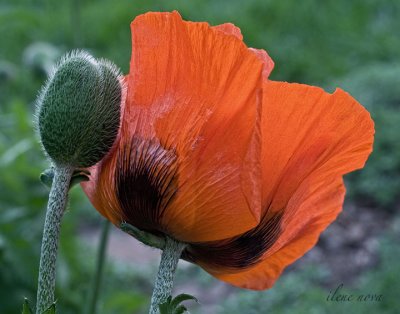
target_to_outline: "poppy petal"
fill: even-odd
[[[132,23],[132,56],[130,73],[127,79],[128,91],[122,124],[119,147],[129,147],[133,138],[146,144],[141,145],[159,151],[167,150],[176,155],[173,189],[167,208],[163,209],[157,229],[185,242],[218,240],[242,233],[257,225],[261,211],[261,172],[260,157],[261,151],[260,130],[263,64],[239,39],[211,27],[206,23],[183,22],[178,12],[170,13],[147,13],[136,18]],[[127,194],[116,185],[112,187],[105,185],[115,175],[121,150],[102,162],[99,178],[88,184],[99,184],[93,189],[112,189]],[[126,216],[115,201],[116,197],[105,191],[96,194],[104,197],[93,202],[100,212],[107,212],[110,205],[114,216],[119,215],[116,221]],[[164,160],[157,160],[154,170],[160,168]],[[137,161],[126,160],[125,167]],[[122,179],[133,183],[133,176]],[[147,153],[138,152],[142,157]]]
[[[263,73],[262,73],[265,80],[269,78],[270,74],[272,71],[274,67],[274,63],[272,59],[265,50],[261,49],[249,48],[249,50],[255,54],[264,64],[263,71]]]
[[[337,178],[330,182],[320,183],[316,188],[314,180],[308,180],[302,184],[298,191],[294,194],[292,199],[288,206],[292,215],[296,216],[286,226],[283,230],[283,233],[291,228],[298,230],[287,238],[284,234],[277,239],[273,247],[265,253],[260,262],[251,267],[238,272],[228,272],[212,270],[210,273],[219,279],[239,287],[256,290],[270,289],[281,274],[285,267],[297,260],[315,245],[319,237],[320,233],[324,231],[328,225],[334,221],[341,210],[345,192],[345,189],[341,178]]]
[[[112,149],[106,157],[97,164],[89,169],[90,173],[90,180],[81,183],[82,189],[98,212],[118,227],[122,221],[127,221],[122,216],[122,211],[115,193],[115,187],[113,175],[114,171],[113,170],[116,161],[114,157],[117,150],[118,149]],[[119,138],[117,138],[116,143],[119,142]],[[116,144],[115,148],[119,147]]]
[[[204,244],[191,246],[185,254],[188,259],[197,263],[218,278],[238,286],[253,289],[264,289],[270,287],[286,266],[300,257],[315,244],[320,233],[334,220],[341,209],[345,191],[342,181],[342,175],[363,166],[372,149],[374,129],[372,121],[367,111],[345,92],[338,90],[331,95],[318,88],[304,85],[283,83],[269,81],[265,85],[264,93],[262,134],[263,134],[262,162],[263,176],[263,217],[259,226],[239,237],[215,243],[210,243],[207,249]],[[219,254],[214,256],[214,248],[218,248]],[[251,252],[248,247],[254,248]]]
[[[223,32],[227,34],[236,36],[238,39],[243,40],[243,36],[241,32],[240,28],[236,27],[234,24],[230,23],[225,23],[220,25],[214,26],[211,28],[216,29]]]
[[[347,93],[339,89],[332,94],[327,93],[321,88],[299,84],[269,81],[264,84],[263,95],[263,115],[262,132],[263,136],[262,151],[263,204],[270,204],[274,210],[282,210],[299,185],[306,177],[320,173],[326,177],[339,176],[363,167],[372,149],[374,126],[369,114],[362,106]]]
[[[261,49],[250,48],[248,49],[252,52],[264,63],[263,74],[264,79],[268,79],[268,78],[274,67],[274,62],[265,50]],[[227,23],[219,25],[212,27],[227,34],[236,36],[238,39],[243,40],[243,36],[240,29],[233,24],[231,23]]]

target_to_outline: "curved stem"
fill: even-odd
[[[120,229],[125,232],[127,233],[146,245],[157,248],[163,250],[165,246],[165,239],[164,237],[160,237],[147,232],[141,230],[125,222],[124,222],[120,224]]]
[[[56,263],[59,239],[61,221],[67,202],[67,197],[69,189],[69,186],[73,171],[73,168],[69,167],[56,167],[53,181],[49,196],[42,241],[40,261],[38,283],[37,300],[36,313],[39,314],[43,313],[55,300],[54,295],[56,271]]]
[[[151,300],[150,314],[159,314],[159,305],[165,302],[172,292],[174,276],[177,266],[180,257],[182,252],[186,245],[166,236],[165,247],[162,253],[159,269],[157,276],[153,293]]]
[[[107,245],[109,232],[110,228],[110,223],[107,219],[103,223],[101,238],[99,245],[99,249],[97,259],[96,271],[95,276],[92,287],[90,293],[88,305],[89,304],[88,311],[85,313],[90,314],[95,314],[97,309],[97,301],[101,284],[103,271]]]

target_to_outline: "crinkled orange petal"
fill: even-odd
[[[274,241],[263,254],[258,263],[253,264],[246,268],[234,271],[208,264],[206,259],[199,264],[220,279],[241,287],[253,289],[264,289],[271,286],[286,266],[300,257],[315,244],[320,234],[336,217],[341,210],[345,190],[341,179],[344,174],[362,167],[372,150],[374,127],[368,112],[350,96],[339,89],[333,94],[329,94],[318,88],[310,86],[269,81],[265,83],[263,96],[262,149],[263,201],[265,217],[281,217],[277,230],[278,234],[270,234],[265,239]],[[259,234],[253,241],[262,240]],[[245,239],[251,245],[251,236]],[[261,225],[269,220],[263,219]],[[238,243],[242,243],[243,239],[239,238]],[[253,243],[261,248],[260,243]]]
[[[264,79],[268,79],[268,78],[274,67],[274,62],[265,50],[261,49],[249,48],[249,50],[255,54],[264,64],[263,73]],[[233,24],[231,23],[226,23],[224,24],[218,25],[213,27],[213,28],[223,32],[230,35],[236,36],[238,39],[243,40],[243,36],[240,29]]]
[[[240,28],[236,27],[234,24],[230,23],[225,23],[220,25],[214,26],[211,28],[216,29],[230,35],[236,36],[238,39],[243,40],[243,36],[241,32]]]
[[[216,277],[221,280],[242,288],[257,290],[270,289],[281,274],[285,267],[291,264],[302,256],[315,245],[321,232],[325,230],[328,225],[334,221],[341,210],[345,192],[345,189],[341,178],[335,178],[333,181],[320,183],[314,186],[314,180],[307,180],[293,196],[293,200],[289,203],[288,208],[294,217],[291,222],[286,225],[282,235],[278,239],[273,247],[262,257],[261,261],[253,266],[236,273],[231,273],[222,271],[218,272],[210,272]],[[289,228],[293,228],[297,231],[288,238],[285,234]]]
[[[262,49],[249,48],[250,51],[252,52],[264,63],[263,72],[262,72],[264,79],[268,79],[270,74],[272,71],[274,67],[274,63],[273,61],[266,51]]]
[[[97,164],[89,169],[90,173],[90,180],[81,183],[83,190],[95,208],[106,218],[119,227],[122,221],[126,221],[122,214],[121,208],[117,199],[115,192],[115,181],[113,177],[116,160],[115,155],[117,150],[113,149],[106,157]],[[115,148],[117,148],[118,144],[114,142]],[[119,142],[119,138],[117,138],[116,142]]]
[[[240,234],[255,226],[259,222],[261,207],[260,129],[262,77],[263,64],[239,39],[212,28],[206,23],[183,22],[178,12],[170,13],[147,13],[136,18],[132,23],[132,57],[128,83],[128,92],[121,130],[120,148],[130,142],[133,137],[153,143],[158,142],[160,146],[174,153],[177,161],[176,192],[163,213],[160,227],[162,231],[182,241],[190,242],[216,240]],[[88,185],[97,185],[88,189],[98,191],[91,194],[98,198],[92,201],[97,209],[117,221],[124,217],[115,201],[115,195],[111,197],[104,189],[113,189],[111,179],[115,174],[117,152],[99,164],[98,178]]]
[[[369,114],[362,106],[347,93],[339,89],[332,94],[327,93],[321,88],[299,84],[269,81],[264,84],[263,94],[262,151],[263,204],[269,204],[275,210],[282,210],[299,185],[307,176],[321,173],[328,178],[335,176],[342,175],[363,167],[368,156],[372,150],[374,126]]]

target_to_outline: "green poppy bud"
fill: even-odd
[[[104,157],[112,146],[118,133],[120,122],[121,105],[123,89],[122,77],[117,67],[107,60],[96,60],[86,52],[76,51],[65,56],[55,68],[39,95],[37,102],[37,127],[43,148],[50,159],[58,166],[70,166],[76,168],[84,168],[94,165]]]

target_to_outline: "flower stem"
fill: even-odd
[[[73,168],[67,166],[63,167],[56,167],[53,181],[49,196],[42,241],[40,261],[39,272],[37,299],[36,314],[42,314],[55,300],[54,295],[56,271],[56,263],[60,229],[61,221],[67,202],[67,197],[69,189],[69,186],[73,171]]]
[[[103,271],[107,245],[109,232],[110,228],[110,223],[107,219],[103,222],[103,226],[97,259],[96,271],[95,276],[92,287],[90,292],[89,301],[89,306],[86,312],[88,314],[95,314],[97,309],[97,301],[99,293],[102,277]]]
[[[151,305],[150,309],[149,314],[159,314],[159,305],[165,302],[172,292],[174,276],[177,266],[180,257],[182,252],[185,247],[185,244],[168,237],[166,237],[165,247],[162,253],[159,269],[157,276],[153,293],[151,300]]]

